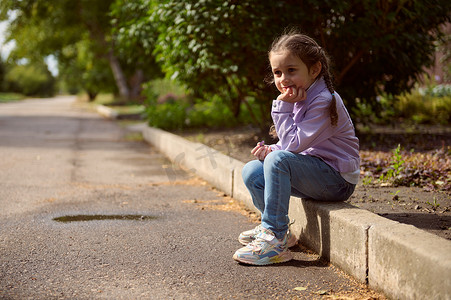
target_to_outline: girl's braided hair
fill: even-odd
[[[338,117],[336,105],[336,101],[334,93],[334,89],[329,68],[330,61],[324,49],[317,44],[316,41],[306,35],[295,32],[290,32],[281,36],[273,42],[269,52],[269,57],[273,52],[288,51],[300,58],[306,65],[309,70],[315,63],[320,62],[322,67],[320,74],[317,76],[323,76],[327,87],[332,95],[332,100],[329,107],[331,125],[336,126],[338,121]]]

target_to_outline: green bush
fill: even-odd
[[[10,102],[22,100],[25,98],[23,95],[15,93],[0,93],[0,103]]]
[[[7,73],[5,77],[5,81],[9,91],[22,94],[29,96],[36,96],[43,97],[52,96],[54,92],[55,81],[45,65],[37,64],[29,64],[25,65],[17,65],[12,67]]]
[[[396,96],[386,94],[382,96],[377,97],[378,104],[381,108],[380,112],[376,113],[372,108],[374,105],[369,104],[365,101],[360,99],[356,99],[356,106],[352,110],[356,123],[367,124],[380,124],[385,125],[400,121],[416,124],[435,124],[446,125],[451,124],[451,85],[431,85],[424,88],[417,88],[411,92]]]
[[[450,90],[446,91],[445,89],[435,88],[428,88],[424,93],[421,89],[408,94],[397,96],[394,105],[396,116],[421,124],[437,124],[446,125],[451,123],[451,95]]]
[[[228,127],[232,127],[238,125],[239,121],[233,114],[229,107],[223,102],[221,98],[217,96],[213,96],[211,101],[207,101],[201,102],[195,104],[189,109],[186,122],[187,127],[206,127],[211,128]]]
[[[186,91],[184,87],[177,83],[168,79],[160,78],[161,79],[156,79],[149,82],[144,85],[144,95],[147,97],[155,97],[159,98],[169,94],[175,95],[177,97],[185,97]]]
[[[228,104],[218,96],[214,96],[208,101],[201,100],[191,101],[187,97],[183,88],[171,81],[166,79],[158,79],[144,85],[145,105],[145,113],[148,125],[168,130],[174,130],[186,128],[198,128],[202,127],[215,128],[228,128],[244,124],[248,124],[252,123],[247,107],[243,106],[239,118],[235,117]],[[252,99],[247,100],[253,105]]]
[[[156,127],[168,130],[175,130],[189,128],[200,128],[204,127],[212,129],[217,128],[229,128],[245,124],[250,124],[251,121],[244,107],[240,118],[236,118],[228,106],[218,97],[214,97],[211,102],[200,102],[193,105],[188,103],[184,98],[175,99],[162,103],[148,101],[146,105],[145,112],[146,117],[150,126]]]
[[[451,97],[451,85],[445,85],[435,85],[430,86],[425,89],[419,89],[420,94],[425,95],[423,96],[438,97]]]
[[[249,96],[255,98],[254,115],[259,111],[264,111],[261,118],[255,118],[254,123],[264,128],[270,121],[270,101],[278,94],[273,87],[268,87],[264,82],[265,76],[269,73],[267,51],[274,38],[286,28],[294,25],[318,41],[328,52],[332,60],[331,68],[337,89],[347,102],[347,106],[352,112],[356,104],[353,99],[366,99],[365,105],[375,112],[384,113],[375,97],[382,93],[399,94],[411,88],[413,84],[433,62],[433,54],[436,50],[436,42],[445,35],[440,30],[440,25],[449,21],[450,1],[434,1],[433,5],[427,1],[382,2],[369,0],[361,1],[227,1],[205,0],[139,0],[123,5],[124,1],[116,0],[115,14],[118,19],[117,44],[120,52],[131,53],[132,58],[155,58],[165,75],[184,83],[195,98],[210,101],[215,96],[219,96],[230,108],[236,117],[241,114],[242,100]]]
[[[145,115],[149,125],[155,127],[169,130],[178,129],[185,127],[186,112],[189,106],[188,102],[183,97],[182,89],[169,80],[160,79],[149,82],[143,85],[143,94],[145,98],[144,102],[145,110]]]
[[[151,126],[169,130],[177,129],[181,129],[185,127],[186,111],[188,107],[186,103],[178,102],[169,102],[167,103],[151,105],[147,106],[145,111],[149,125]]]

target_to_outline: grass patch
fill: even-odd
[[[141,114],[145,112],[145,108],[143,105],[132,102],[128,103],[124,102],[117,98],[115,98],[113,94],[99,94],[96,98],[91,104],[98,105],[102,105],[107,106],[112,109],[116,111],[121,115]]]
[[[130,142],[140,142],[144,141],[144,140],[143,136],[141,132],[130,132],[125,135],[124,140]]]
[[[4,103],[11,102],[19,101],[25,99],[25,96],[21,94],[13,93],[0,93],[0,103]]]
[[[108,107],[114,110],[120,114],[118,115],[137,115],[145,113],[145,108],[142,104],[138,104],[135,102],[129,102],[129,103],[122,101],[114,96],[113,94],[99,94],[93,102],[88,101],[88,97],[87,94],[79,94],[78,97],[78,101],[84,106],[90,109],[95,110],[98,105],[103,105]]]
[[[113,106],[107,106],[117,111],[120,115],[139,114],[144,113],[145,109],[146,108],[142,105],[130,104],[132,105],[122,106],[117,106],[111,105]]]
[[[118,102],[119,102],[119,100],[115,98],[113,94],[99,94],[92,103],[96,104],[97,105],[102,105],[109,106],[113,105]]]
[[[89,97],[86,93],[82,93],[77,95],[78,101],[82,102],[94,107],[97,105],[104,105],[108,106],[118,102],[114,96],[113,94],[100,94],[93,100],[95,101],[89,101]]]

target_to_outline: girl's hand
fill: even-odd
[[[252,149],[251,152],[256,158],[260,160],[264,160],[265,158],[272,150],[269,146],[264,145],[264,142],[260,142],[256,144],[258,145]]]
[[[305,90],[303,88],[299,87],[300,88],[292,87],[287,87],[289,88],[284,88],[284,92],[277,97],[277,100],[281,100],[286,102],[293,103],[305,100],[307,98],[307,94]]]

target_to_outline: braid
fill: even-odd
[[[328,70],[326,70],[323,66],[323,77],[325,81],[326,85],[328,89],[331,93],[332,95],[332,100],[329,107],[331,125],[335,127],[336,125],[337,127],[338,117],[336,105],[336,100],[333,86],[330,74]]]

